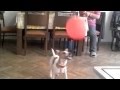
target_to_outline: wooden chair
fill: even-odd
[[[0,48],[1,46],[1,23],[0,25]]]
[[[3,48],[4,37],[3,40],[1,37],[3,33],[3,38],[4,36],[2,29],[2,26],[4,27],[5,25],[4,14],[5,13],[0,11],[0,20],[2,21],[2,25],[1,24],[0,22],[0,42]]]
[[[13,26],[5,26],[4,12],[0,12],[0,20],[2,20],[3,24],[2,22],[0,34],[2,36],[1,40],[2,44],[2,48],[4,46],[5,36],[17,36],[12,34],[16,34],[16,26],[15,25]],[[8,35],[8,33],[9,33],[9,34]]]
[[[64,43],[66,39],[68,40],[69,39],[67,35],[65,25],[66,27],[66,23],[69,18],[74,15],[78,15],[80,13],[73,11],[69,12],[63,11],[56,11],[55,14],[53,26],[53,30],[52,39],[52,47],[55,48],[54,45],[55,47],[55,39],[59,39],[59,44],[60,46],[61,39],[64,38]]]
[[[97,47],[98,52],[99,51],[100,43],[101,43],[101,39],[103,39],[104,35],[105,19],[106,15],[106,13],[105,12],[101,12],[100,20],[99,18],[96,22],[96,34],[98,38]],[[89,36],[88,34],[87,43],[87,47],[88,45],[89,40]]]
[[[33,12],[27,11],[25,13],[25,34],[23,38],[24,43],[25,55],[26,55],[27,42],[27,38],[31,38],[29,37],[36,38],[44,38],[45,40],[44,48],[45,50],[45,54],[47,54],[48,42],[48,26],[49,16],[49,12],[47,11],[42,11],[36,12],[38,11],[34,12],[36,11]]]
[[[119,29],[120,25],[120,11],[114,11],[112,17],[110,25],[110,27],[112,31],[111,30],[112,36],[111,49],[112,51],[116,51],[120,50],[120,27]]]

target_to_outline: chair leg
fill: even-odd
[[[42,49],[42,39],[41,37],[41,42],[40,40],[41,45],[40,45]]]
[[[53,38],[49,37],[49,42],[48,46],[49,44],[48,49],[51,50],[52,46],[52,39]]]
[[[84,51],[85,41],[85,37],[83,40],[82,51],[83,53]]]
[[[101,43],[101,36],[99,36],[98,39],[97,47],[97,51],[99,51],[100,41]]]
[[[78,42],[80,41],[76,41],[76,57],[78,54]]]
[[[24,55],[26,55],[27,45],[27,39],[28,38],[24,37]]]
[[[2,47],[3,49],[4,41],[5,33],[3,33],[2,43]]]
[[[52,48],[54,49],[55,48],[54,45],[55,40],[53,36],[52,41]]]
[[[89,45],[89,37],[87,37],[87,48]]]
[[[114,46],[114,42],[115,38],[114,35],[114,31],[112,31],[112,39],[111,46],[111,50],[114,51],[115,50]]]
[[[63,49],[65,49],[66,39],[67,38],[64,38],[63,47]]]
[[[61,45],[61,37],[59,40],[59,49]]]
[[[45,55],[47,55],[48,44],[48,40],[49,39],[45,38],[45,46],[44,44],[45,51]]]
[[[66,46],[69,50],[69,43],[70,39],[68,37],[67,39],[66,43],[67,41],[67,46]]]
[[[113,37],[112,36],[111,48],[112,51],[116,50],[114,48],[114,42],[115,38]]]
[[[1,46],[1,40],[2,42],[1,37],[1,31],[0,34],[0,48]]]
[[[74,41],[74,48],[75,52],[74,52],[76,56],[77,54],[77,41]]]

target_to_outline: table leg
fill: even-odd
[[[24,53],[23,48],[23,44],[22,35],[23,37],[22,32],[23,30],[22,29],[18,29],[17,32],[17,55],[23,55]]]
[[[79,40],[81,41],[78,41],[77,54],[77,56],[81,56],[82,55],[83,47],[83,40]]]

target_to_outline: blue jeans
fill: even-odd
[[[96,52],[97,41],[96,38],[97,40],[96,30],[96,26],[89,25],[89,32],[88,33],[90,37],[90,47],[89,51],[92,52]]]
[[[65,41],[65,48],[67,48],[71,51],[75,50],[74,49],[74,41],[72,40],[67,40],[69,41]]]

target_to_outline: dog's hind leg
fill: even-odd
[[[67,73],[65,73],[65,79],[68,79]]]
[[[52,74],[53,74],[51,69],[50,72],[50,77],[52,80]]]
[[[54,62],[54,57],[52,56],[50,60],[50,77],[52,80],[52,74],[53,76],[52,70],[52,66]]]
[[[68,79],[67,72],[67,67],[65,70],[64,76],[65,74],[65,79]]]
[[[52,79],[55,79],[56,77],[56,75],[54,74],[52,74]]]

